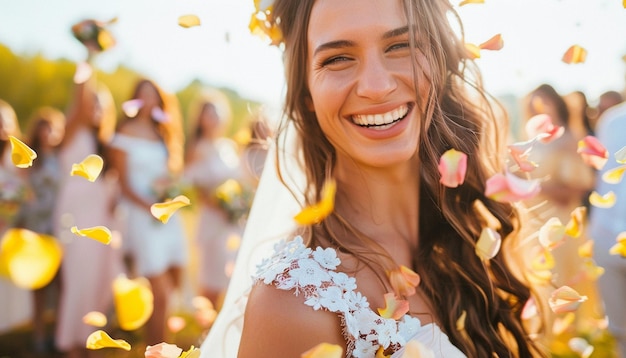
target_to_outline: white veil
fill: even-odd
[[[280,157],[280,172],[290,188],[298,188],[297,193],[302,193],[304,174],[297,163],[293,130],[283,131],[278,149],[275,143],[271,144],[249,216],[234,269],[221,311],[200,348],[202,358],[233,358],[237,356],[243,323],[243,318],[248,294],[256,268],[263,258],[269,256],[275,243],[290,236],[296,228],[293,218],[301,208],[300,203],[285,186],[280,180],[277,174],[276,155],[278,150]]]

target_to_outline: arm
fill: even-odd
[[[303,295],[295,296],[292,291],[284,291],[269,285],[257,284],[253,288],[250,294],[244,317],[244,322],[238,358],[251,358],[300,357],[302,353],[321,343],[339,344],[345,351],[346,343],[343,337],[340,318],[336,313],[320,310],[316,311],[311,307],[305,305]]]

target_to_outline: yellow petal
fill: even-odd
[[[501,236],[498,232],[491,228],[485,227],[482,231],[480,237],[476,243],[475,252],[481,259],[485,260],[489,260],[496,256],[500,249],[501,245]]]
[[[181,27],[188,28],[196,26],[199,26],[201,23],[199,17],[195,15],[189,14],[191,15],[184,15],[179,17],[178,19],[178,23]]]
[[[626,171],[626,165],[622,165],[622,166],[617,167],[607,171],[602,175],[602,180],[610,184],[619,184],[622,180],[623,176]]]
[[[570,328],[574,322],[576,316],[574,312],[569,312],[564,315],[565,316],[555,318],[552,329],[553,334],[558,335],[562,334],[564,332]]]
[[[613,246],[610,249],[609,253],[612,255],[621,255],[622,257],[626,257],[626,232],[621,232],[616,239],[617,243]]]
[[[336,182],[330,178],[324,185],[322,189],[322,197],[319,202],[310,206],[306,207],[293,218],[299,225],[312,225],[320,222],[329,215],[331,214],[334,209],[334,202],[336,190]]]
[[[559,246],[563,243],[565,238],[566,228],[557,217],[552,217],[542,226],[539,232],[539,241],[541,245],[547,249],[551,250]]]
[[[463,6],[469,4],[484,4],[484,0],[464,0],[460,2],[458,6]]]
[[[616,161],[621,164],[626,164],[626,146],[624,147],[623,147],[614,154]]]
[[[195,348],[194,346],[191,346],[189,350],[182,353],[179,358],[200,358],[200,356],[201,352],[199,348]]]
[[[343,348],[338,345],[326,343],[321,343],[307,351],[301,354],[301,358],[341,358],[343,355]]]
[[[82,229],[79,229],[75,226],[71,227],[71,232],[77,235],[90,238],[97,241],[107,245],[111,242],[112,233],[109,229],[103,226],[99,226]]]
[[[572,312],[576,310],[583,301],[584,303],[587,299],[587,296],[582,296],[576,291],[572,288],[568,286],[562,286],[554,291],[551,296],[549,300],[549,305],[553,312],[557,313],[557,314],[561,313]]]
[[[385,354],[385,350],[381,345],[377,350],[374,358],[389,358],[392,356]]]
[[[94,350],[105,348],[118,348],[130,351],[131,347],[129,343],[123,340],[119,339],[115,340],[110,337],[107,333],[101,330],[98,330],[89,335],[86,342],[86,348]]]
[[[387,293],[384,295],[385,303],[385,308],[378,308],[379,315],[384,318],[391,318],[397,320],[404,316],[409,310],[409,302],[405,300],[398,300],[394,293]]]
[[[107,322],[107,318],[103,313],[95,311],[92,311],[83,316],[83,323],[96,327],[102,327],[106,326]]]
[[[535,255],[531,261],[531,268],[533,271],[537,271],[550,270],[554,268],[555,264],[554,256],[552,254],[546,247],[538,246],[535,250],[537,251]]]
[[[465,322],[467,314],[467,313],[464,309],[456,322],[456,327],[457,331],[461,331],[465,330]]]
[[[23,168],[27,168],[32,166],[34,160],[37,156],[36,152],[14,136],[9,136],[11,147],[11,158],[13,163],[16,167]]]
[[[171,216],[179,209],[186,206],[190,205],[190,201],[187,197],[183,195],[179,195],[173,199],[165,202],[160,203],[156,203],[151,206],[151,211],[152,215],[163,223],[167,223]]]
[[[610,208],[615,205],[616,200],[616,196],[614,192],[610,191],[602,196],[594,190],[589,197],[589,202],[594,206],[600,208]]]
[[[219,185],[216,189],[216,196],[221,200],[227,203],[233,202],[233,199],[241,195],[243,188],[242,190],[241,184],[237,181],[233,179],[228,179],[223,183]]]
[[[116,313],[120,328],[129,331],[137,329],[145,324],[153,312],[153,295],[148,280],[141,277],[132,280],[122,276],[114,279],[113,286],[114,300]]]
[[[435,358],[435,355],[433,351],[422,343],[416,340],[410,340],[405,346],[403,354],[400,358]]]
[[[582,234],[586,215],[587,211],[586,207],[581,206],[574,209],[570,214],[570,220],[566,226],[565,234],[573,238],[578,238]]]
[[[581,279],[588,282],[592,282],[596,281],[599,277],[603,275],[605,271],[603,267],[598,266],[593,259],[587,258],[583,263],[580,271]]]
[[[8,277],[16,286],[27,289],[37,289],[46,286],[55,276],[60,266],[62,259],[62,249],[57,240],[51,236],[36,233],[26,229],[11,228],[2,237],[0,248],[0,263],[2,267],[2,273]]]
[[[562,57],[562,61],[568,64],[584,63],[586,58],[587,52],[584,48],[578,45],[571,45]]]
[[[481,57],[480,54],[480,49],[477,45],[470,43],[465,43],[465,48],[469,59],[477,59]]]
[[[241,236],[238,234],[234,233],[230,235],[229,235],[226,241],[226,248],[228,251],[235,252],[238,250],[241,245]]]
[[[588,240],[578,248],[578,255],[582,258],[592,258],[593,256],[593,251],[594,241],[592,240]]]
[[[73,164],[70,175],[73,176],[80,176],[85,178],[91,182],[94,182],[98,177],[102,170],[103,166],[103,160],[99,155],[91,154],[86,157],[83,161],[79,163]]]

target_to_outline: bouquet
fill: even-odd
[[[97,53],[102,52],[112,47],[116,43],[115,39],[106,26],[115,22],[118,19],[114,18],[114,19],[104,22],[91,19],[84,20],[78,23],[74,24],[71,28],[74,37],[78,40],[85,46],[86,46],[90,53]]]
[[[0,171],[0,231],[9,227],[13,224],[19,212],[22,203],[27,199],[28,191],[25,182],[17,176],[6,172]]]
[[[168,199],[172,199],[185,193],[185,187],[179,178],[173,175],[167,175],[158,178],[152,182],[152,191],[158,202],[163,202]]]
[[[247,218],[247,216],[251,207],[252,201],[254,195],[253,191],[236,180],[232,179],[228,179],[216,188],[215,194],[219,206],[226,212],[230,222],[233,223],[239,223]]]

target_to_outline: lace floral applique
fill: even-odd
[[[293,290],[295,295],[304,294],[305,304],[316,310],[322,309],[339,314],[344,326],[344,336],[347,342],[346,357],[365,358],[374,357],[381,346],[384,350],[398,351],[416,333],[421,324],[419,319],[406,315],[399,321],[383,318],[370,309],[367,298],[355,291],[357,287],[355,278],[349,276],[344,273],[335,271],[340,262],[334,249],[317,247],[314,251],[303,244],[302,237],[298,236],[291,241],[281,241],[275,245],[273,255],[260,263],[257,268],[256,280],[268,284],[272,284],[283,290]]]

